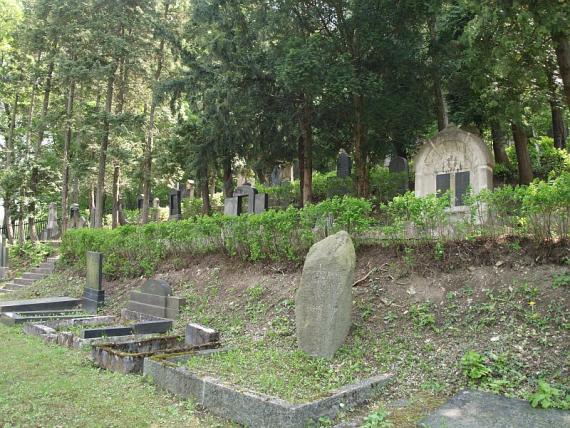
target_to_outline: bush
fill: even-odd
[[[396,173],[391,173],[387,167],[376,166],[370,170],[370,189],[373,196],[378,202],[385,203],[389,202],[396,196],[406,192],[409,180],[408,174],[406,172]]]
[[[331,218],[329,233],[343,229],[352,232],[365,231],[370,225],[370,202],[346,197],[333,199],[301,209],[291,207],[282,211],[270,210],[261,214],[229,217],[218,214],[211,217],[198,216],[185,220],[161,223],[152,223],[142,226],[129,225],[114,229],[89,229],[69,230],[62,239],[61,252],[64,262],[85,267],[85,251],[99,251],[105,255],[103,270],[109,278],[145,276],[151,276],[160,262],[172,254],[200,254],[219,251],[248,260],[299,260],[323,233],[327,223],[327,219]]]
[[[33,242],[28,241],[20,245],[16,243],[9,247],[9,257],[11,262],[10,264],[14,266],[26,267],[29,266],[37,266],[43,262],[52,252],[52,248],[50,245],[39,242]]]

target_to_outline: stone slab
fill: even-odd
[[[152,315],[157,317],[166,318],[166,308],[152,305],[149,305],[133,301],[130,301],[128,304],[127,309],[131,311]]]
[[[190,398],[213,413],[250,427],[304,427],[316,422],[323,416],[334,418],[339,412],[348,410],[372,398],[380,388],[387,384],[393,377],[389,374],[375,376],[361,382],[346,386],[330,393],[329,397],[302,404],[293,404],[277,398],[245,391],[241,388],[235,388],[209,376],[200,377],[185,368],[184,363],[189,357],[180,356],[169,358],[160,357],[145,358],[143,370],[144,374],[152,377],[154,383],[161,388],[184,398]]]
[[[103,328],[84,329],[81,333],[81,338],[85,339],[94,338],[114,336],[124,336],[133,334],[133,330],[132,327],[101,327]]]
[[[142,334],[161,333],[165,333],[173,328],[173,320],[165,319],[166,320],[152,321],[145,321],[134,324],[133,329],[133,334]]]
[[[47,298],[30,299],[24,300],[0,301],[0,312],[44,311],[52,311],[68,309],[73,309],[77,307],[81,304],[81,299],[68,297],[49,297]]]
[[[135,291],[131,291],[130,296],[130,301],[132,301],[148,305],[166,307],[167,303],[167,296],[163,296],[155,294],[152,294]]]
[[[220,338],[219,332],[215,330],[196,323],[192,323],[187,325],[185,333],[185,344],[193,346],[219,342]]]
[[[9,326],[22,324],[32,322],[36,322],[52,320],[56,320],[76,318],[85,315],[79,312],[66,310],[64,311],[36,311],[14,312],[4,312],[0,314],[0,322]]]
[[[419,422],[419,426],[426,428],[539,428],[570,427],[570,411],[532,408],[528,402],[522,400],[509,398],[484,392],[472,390],[465,390],[458,393],[439,409]]]

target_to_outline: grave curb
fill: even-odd
[[[327,397],[310,402],[299,404],[293,404],[278,398],[242,390],[209,376],[200,377],[184,367],[180,367],[176,364],[186,361],[190,356],[179,355],[170,358],[160,357],[148,357],[144,359],[143,375],[151,377],[155,385],[183,398],[191,398],[197,403],[217,415],[251,427],[304,427],[309,420],[317,420],[321,417],[334,418],[339,412],[356,406],[370,399],[376,394],[378,390],[392,380],[393,374],[377,375],[357,383],[344,386],[334,391]]]

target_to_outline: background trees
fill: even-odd
[[[370,169],[391,153],[411,157],[420,142],[450,121],[480,131],[493,147],[501,180],[524,183],[548,173],[539,160],[567,146],[569,95],[569,7],[567,2],[503,1],[491,4],[469,0],[395,1],[248,0],[232,3],[221,0],[132,0],[121,2],[105,0],[0,0],[0,138],[2,170],[0,184],[10,218],[26,219],[31,225],[45,213],[46,204],[60,198],[64,213],[72,203],[79,203],[95,228],[108,221],[117,226],[120,201],[133,208],[138,194],[144,193],[141,222],[148,221],[151,196],[166,202],[167,187],[191,177],[200,185],[204,213],[210,213],[211,187],[230,195],[240,165],[246,164],[259,183],[265,183],[276,163],[299,161],[301,205],[313,201],[312,172],[332,170],[338,149],[344,148],[353,155],[357,195],[369,196]],[[537,136],[552,135],[554,146],[536,145]]]

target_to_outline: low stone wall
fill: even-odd
[[[331,392],[328,397],[301,404],[293,404],[277,398],[240,390],[209,376],[199,377],[181,365],[190,357],[182,355],[168,358],[162,356],[145,358],[143,373],[151,377],[157,386],[183,398],[192,398],[197,404],[201,405],[217,415],[251,427],[304,427],[311,421],[317,421],[321,417],[334,418],[340,411],[352,408],[372,398],[378,390],[391,380],[392,374],[378,375],[357,383],[346,386]]]

